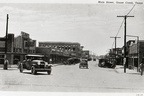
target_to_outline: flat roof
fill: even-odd
[[[29,54],[25,56],[27,56],[38,57],[44,57],[44,55],[39,55]]]
[[[53,42],[49,41],[51,42],[43,41],[45,42],[38,42],[41,43],[45,43],[58,44],[79,44],[81,43],[75,42]]]

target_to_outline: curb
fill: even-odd
[[[115,68],[115,72],[118,73],[119,73],[117,69],[118,68]]]
[[[116,66],[115,68],[115,72],[117,73],[121,73],[117,70],[125,68],[122,66]]]
[[[8,68],[18,68],[18,66],[16,65],[8,65]],[[0,65],[0,68],[3,68],[3,65]]]
[[[122,66],[118,66],[120,67],[116,67],[115,70],[116,73],[124,73],[124,67]],[[126,73],[140,73],[135,70],[131,70],[127,68],[126,71]]]

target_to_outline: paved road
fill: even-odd
[[[100,69],[97,65],[97,62],[89,62],[89,69],[79,69],[78,64],[74,65],[66,65],[54,66],[51,75],[47,75],[47,73],[43,72],[41,72],[36,75],[32,75],[30,72],[30,71],[25,70],[24,73],[20,73],[18,69],[14,68],[9,68],[9,70],[2,70],[4,69],[0,68],[0,91],[20,91],[49,92],[105,92],[103,93],[112,92],[144,92],[144,76],[141,76],[137,74],[120,74],[115,71],[115,69],[101,68]]]

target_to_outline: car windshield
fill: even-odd
[[[44,56],[42,55],[26,55],[25,57],[26,59],[35,60],[44,60]]]
[[[45,64],[45,62],[40,62],[40,64]]]

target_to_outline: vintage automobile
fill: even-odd
[[[51,69],[52,65],[50,64],[49,64],[43,60],[43,57],[45,56],[41,55],[26,55],[26,60],[25,60],[19,64],[19,68],[20,72],[23,72],[24,69],[31,70],[31,71],[32,74],[36,74],[38,72],[47,72],[49,76],[51,74],[52,68]]]
[[[87,68],[88,70],[88,60],[86,59],[81,59],[79,66],[79,68]]]
[[[70,65],[74,64],[74,65],[78,63],[80,63],[80,59],[75,57],[71,57],[73,58],[69,58],[63,63],[66,65]]]
[[[99,59],[99,64],[98,65],[99,67],[108,68],[115,68],[116,66],[117,65],[113,62],[108,61],[110,60],[104,59]]]

